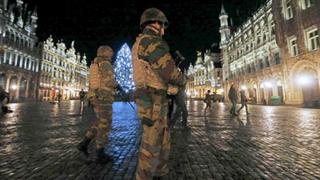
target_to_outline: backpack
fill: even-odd
[[[100,68],[99,66],[101,65],[98,63],[93,63],[90,65],[89,74],[89,96],[93,96],[95,92],[95,90],[101,87],[101,76],[102,78]]]
[[[137,37],[136,41],[132,49],[132,58],[133,74],[133,78],[135,83],[136,89],[143,89],[149,87],[159,90],[167,90],[167,87],[163,81],[159,76],[152,68],[149,62],[146,61],[142,59],[139,59],[138,54],[139,45],[143,35],[139,35],[141,36]]]

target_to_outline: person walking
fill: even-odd
[[[7,93],[1,85],[0,87],[0,106],[1,112],[5,114],[5,113],[9,113],[14,112],[8,108],[9,107],[5,105],[8,104],[10,100],[10,96],[8,92]]]
[[[62,96],[60,92],[57,94],[57,98],[58,104],[60,104]]]
[[[230,114],[235,115],[239,115],[236,112],[237,101],[238,97],[236,89],[234,84],[232,84],[230,88],[229,93],[228,95],[230,100],[232,104],[231,111],[230,109]]]
[[[211,92],[209,89],[205,95],[205,97],[204,101],[206,105],[205,110],[204,111],[206,115],[206,113],[208,108],[211,108],[211,101],[212,99],[210,94]]]
[[[84,105],[85,96],[86,94],[82,88],[81,91],[79,93],[80,100],[80,104],[81,106]]]
[[[165,15],[161,10],[154,8],[148,8],[142,14],[140,20],[141,34],[137,37],[132,50],[133,75],[136,87],[135,97],[138,108],[138,116],[141,121],[143,129],[137,168],[136,169],[136,180],[151,180],[155,178],[159,178],[164,176],[169,173],[168,165],[170,146],[170,134],[168,124],[168,103],[167,94],[177,94],[177,86],[184,86],[186,81],[176,66],[174,61],[169,51],[169,46],[162,37],[168,25],[168,21]]]
[[[249,114],[247,104],[248,99],[247,98],[245,94],[245,92],[246,91],[242,90],[240,92],[241,103],[241,107],[240,107],[237,112],[239,115],[239,113],[245,106],[246,112],[246,114]]]
[[[113,55],[113,51],[111,47],[105,45],[99,47],[97,51],[97,56],[94,60],[90,67],[89,88],[88,97],[92,105],[97,118],[97,122],[90,127],[86,132],[84,139],[79,143],[77,147],[87,158],[88,163],[94,162],[102,164],[106,163],[112,160],[110,156],[104,153],[104,149],[108,142],[108,135],[111,129],[112,119],[112,104],[114,100],[115,89],[117,84],[115,80],[113,68],[111,63],[111,59]],[[88,146],[93,139],[95,140],[96,150],[96,157],[91,160],[89,156],[88,150]]]

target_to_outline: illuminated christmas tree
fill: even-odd
[[[131,53],[130,49],[126,43],[125,43],[118,52],[114,66],[116,79],[117,81],[120,85],[123,90],[127,93],[132,90],[134,89],[133,73],[131,59]]]

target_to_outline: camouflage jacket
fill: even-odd
[[[94,93],[98,96],[103,97],[113,96],[115,92],[115,87],[116,89],[117,84],[115,80],[114,72],[113,67],[110,61],[99,57],[97,57],[96,59],[95,57],[94,63],[98,63],[99,64],[99,68],[101,75],[101,87]]]
[[[175,62],[172,57],[169,51],[169,47],[167,43],[163,40],[161,36],[157,35],[157,33],[150,29],[146,28],[145,28],[141,34],[142,38],[140,42],[139,47],[138,53],[139,59],[142,59],[148,61],[151,65],[151,67],[157,71],[159,75],[165,83],[173,84],[176,85],[180,86],[184,84],[184,78],[182,74],[178,69],[175,64]]]

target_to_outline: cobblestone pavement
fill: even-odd
[[[183,128],[179,123],[172,132],[172,149],[170,159],[170,174],[163,179],[175,180],[194,179],[320,179],[320,109],[304,109],[292,107],[248,106],[251,114],[247,117],[244,111],[237,117],[229,115],[229,105],[215,103],[212,109],[205,117],[203,111],[203,103],[199,101],[188,102],[189,112],[189,128]],[[15,113],[8,114],[0,118],[0,179],[133,179],[136,164],[140,136],[141,132],[139,122],[135,116],[135,111],[126,103],[114,103],[114,115],[112,131],[110,137],[110,145],[105,149],[107,153],[113,156],[114,161],[104,166],[92,164],[86,165],[75,147],[82,137],[86,128],[94,119],[92,110],[85,107],[81,115],[78,101],[71,101],[60,104],[36,103],[10,104]]]

